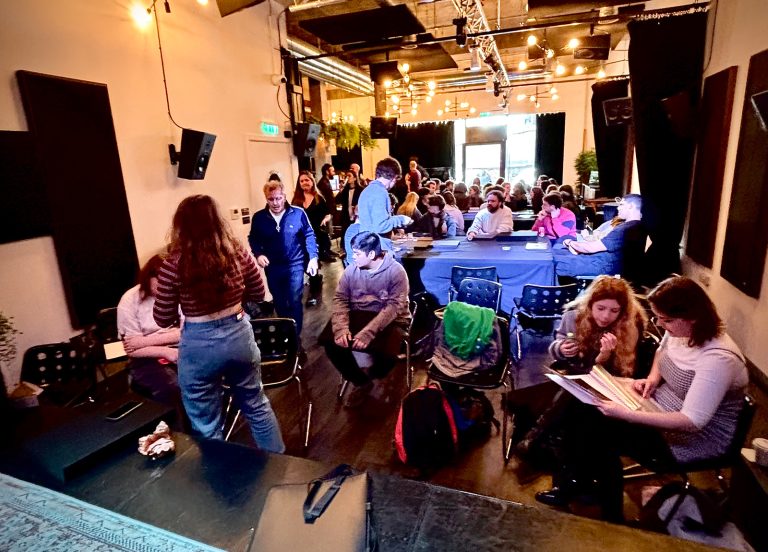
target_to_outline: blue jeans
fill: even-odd
[[[269,401],[262,389],[260,374],[260,355],[247,314],[240,314],[206,322],[185,322],[179,347],[178,376],[183,401],[193,432],[207,438],[223,439],[223,383],[229,384],[235,402],[250,426],[253,437],[258,447],[264,450],[281,453],[285,450],[279,426]]]
[[[302,301],[304,282],[304,265],[296,263],[291,265],[269,265],[266,269],[267,282],[273,298],[275,310],[279,316],[295,320],[299,337],[301,333],[303,324],[303,305]]]

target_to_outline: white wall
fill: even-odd
[[[768,270],[764,270],[760,299],[754,299],[743,294],[720,276],[721,262],[733,180],[749,62],[751,56],[768,48],[768,35],[765,31],[768,11],[765,0],[730,0],[726,2],[717,2],[717,15],[712,56],[704,76],[706,77],[734,65],[738,66],[738,70],[730,132],[728,142],[723,190],[716,238],[713,268],[707,269],[684,257],[684,272],[705,284],[721,315],[728,325],[728,331],[750,359],[764,372],[768,375],[768,342],[765,338],[768,321]],[[766,151],[753,153],[768,158]]]
[[[154,24],[140,31],[129,16],[130,2],[94,2],[90,0],[26,0],[22,2],[5,2],[0,20],[0,129],[27,130],[14,72],[21,69],[107,84],[137,249],[141,263],[164,245],[172,214],[181,199],[196,192],[213,195],[223,208],[264,205],[260,190],[268,169],[279,169],[289,183],[295,179],[295,164],[288,142],[262,143],[247,140],[249,135],[258,134],[261,120],[273,122],[284,128],[285,118],[278,109],[271,77],[281,71],[274,20],[280,8],[267,2],[222,19],[213,1],[203,8],[194,0],[172,0],[172,13],[167,15],[159,1],[160,28],[173,116],[180,125],[218,135],[205,180],[197,181],[179,180],[168,161],[167,144],[180,145],[180,131],[168,121]],[[18,379],[22,352],[31,345],[68,339],[75,333],[69,322],[51,238],[0,245],[0,310],[14,317],[18,329],[24,333],[18,337],[20,356],[5,378],[10,384]],[[234,227],[238,235],[245,238],[248,228],[237,221]]]

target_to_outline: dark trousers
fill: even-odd
[[[595,481],[597,497],[600,503],[604,520],[619,522],[623,520],[623,468],[620,456],[629,456],[641,464],[650,464],[674,465],[675,461],[660,431],[654,428],[603,416],[594,406],[573,402],[568,407],[569,415],[565,421],[562,452],[563,470],[552,480],[557,486],[566,486],[569,481]]]
[[[303,306],[302,301],[304,282],[304,265],[299,263],[288,265],[270,265],[265,269],[269,289],[273,297],[274,307],[278,316],[295,320],[298,334],[301,334],[303,323]]]
[[[175,409],[177,422],[174,429],[185,430],[188,426],[184,409],[182,405],[180,388],[178,383],[177,368],[176,364],[162,364],[155,358],[135,358],[130,361],[128,368],[131,389],[138,394],[171,407]]]
[[[342,347],[336,344],[333,337],[332,323],[329,321],[320,336],[319,340],[324,346],[328,357],[344,379],[348,380],[355,385],[362,385],[368,383],[372,378],[377,379],[383,378],[389,373],[396,363],[405,334],[405,329],[400,325],[393,323],[386,327],[376,335],[364,352],[373,356],[373,365],[367,374],[358,365],[353,355],[351,347]],[[352,311],[350,315],[350,332],[353,337],[371,321],[379,313],[366,311]]]

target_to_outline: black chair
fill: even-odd
[[[561,318],[565,306],[576,298],[579,292],[578,284],[571,284],[560,286],[546,286],[531,284],[525,284],[522,297],[514,298],[513,316],[516,322],[515,330],[518,352],[518,361],[522,359],[521,333],[530,332],[538,336],[551,336],[554,331],[554,323]]]
[[[467,277],[462,280],[456,298],[457,301],[466,303],[477,306],[491,308],[498,314],[500,305],[502,287],[500,283],[483,279],[471,277]]]
[[[287,318],[262,318],[250,320],[261,356],[261,373],[262,385],[265,390],[285,386],[295,381],[297,385],[301,413],[299,417],[300,429],[303,433],[303,445],[306,450],[309,444],[312,411],[313,403],[308,399],[304,408],[304,390],[300,375],[302,367],[299,361],[298,341],[295,320]],[[226,398],[225,419],[225,440],[229,440],[238,423],[241,413],[239,408],[230,424],[226,422],[233,407],[233,396],[228,393]]]
[[[462,281],[466,278],[477,278],[497,282],[498,280],[496,266],[478,267],[471,267],[453,266],[451,272],[451,281],[449,291],[449,301],[455,300],[455,297],[458,293]]]
[[[507,406],[510,390],[510,374],[511,362],[509,332],[509,321],[501,316],[496,316],[499,326],[501,341],[501,352],[497,363],[493,367],[458,377],[452,377],[441,372],[431,361],[428,368],[428,381],[432,380],[447,384],[461,386],[484,391],[496,389],[503,386],[504,390],[501,401],[502,423],[501,433],[503,458],[506,465],[511,456],[512,446],[511,438],[512,434],[511,427],[512,417]]]
[[[54,404],[67,407],[76,406],[85,402],[94,402],[96,382],[95,368],[86,350],[77,349],[74,344],[64,342],[34,346],[26,351],[23,357],[21,375],[22,380],[36,385],[44,389],[43,395]]]
[[[624,468],[624,479],[627,480],[663,474],[676,474],[682,479],[683,489],[663,521],[663,526],[667,526],[685,499],[692,491],[692,485],[689,478],[690,473],[709,471],[714,471],[723,494],[728,492],[728,486],[723,475],[723,470],[730,468],[741,460],[741,449],[746,441],[756,410],[756,402],[749,394],[745,394],[741,410],[738,416],[735,432],[727,450],[722,456],[685,463],[675,463],[671,465],[666,462],[654,460],[640,464],[632,464]],[[645,468],[645,471],[637,472],[637,468]]]
[[[586,291],[586,290],[592,283],[597,276],[575,276],[576,283],[579,287],[579,296]]]

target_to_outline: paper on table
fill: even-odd
[[[546,242],[526,242],[525,246],[527,250],[546,250],[549,248],[549,244]]]
[[[127,356],[122,341],[115,341],[117,342],[107,343],[103,344],[105,356],[106,360],[111,360]]]

